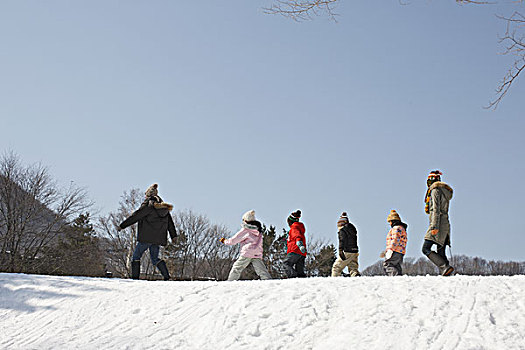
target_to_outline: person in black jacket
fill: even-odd
[[[360,272],[358,270],[358,260],[359,252],[357,242],[357,230],[354,225],[350,223],[346,212],[343,212],[337,223],[338,229],[339,246],[337,258],[332,267],[332,277],[337,277],[341,275],[345,267],[348,267],[350,277],[360,276]]]
[[[138,210],[120,224],[117,229],[120,231],[138,222],[138,227],[137,244],[133,253],[131,267],[133,279],[138,279],[140,274],[140,259],[144,252],[149,249],[152,264],[158,268],[165,280],[169,280],[170,276],[165,261],[158,259],[160,245],[165,246],[167,242],[168,231],[173,242],[177,236],[176,230],[170,212],[173,208],[173,205],[163,202],[158,195],[158,185],[154,184],[149,187],[145,193],[146,198]]]

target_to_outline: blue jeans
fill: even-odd
[[[138,242],[134,251],[132,258],[132,260],[136,261],[140,261],[141,257],[146,250],[149,249],[151,261],[154,266],[155,266],[161,261],[158,257],[159,253],[159,245],[148,243],[146,243]]]

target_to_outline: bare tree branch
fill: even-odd
[[[110,212],[107,216],[99,218],[97,229],[105,239],[106,248],[108,261],[107,262],[108,267],[117,275],[121,277],[130,276],[130,269],[131,259],[137,240],[137,225],[133,225],[124,230],[117,231],[117,226],[134,212],[140,205],[144,196],[139,189],[132,189],[129,191],[125,191],[121,197],[118,210],[115,212]],[[142,262],[143,271],[147,274],[150,270],[149,255],[146,255]]]
[[[496,89],[496,93],[497,97],[484,108],[495,110],[512,85],[523,70],[525,70],[525,33],[523,29],[525,26],[525,16],[518,12],[514,12],[510,17],[498,16],[498,18],[507,21],[506,31],[503,37],[500,38],[500,43],[504,43],[506,46],[502,54],[515,56],[514,62]]]
[[[278,14],[292,19],[296,21],[300,21],[312,19],[313,16],[318,16],[322,13],[327,14],[330,19],[336,21],[335,5],[341,0],[277,0],[274,5],[268,8],[264,8],[264,12],[268,14]]]
[[[263,9],[266,14],[278,14],[292,19],[296,21],[310,20],[314,17],[322,14],[326,14],[331,19],[335,21],[338,15],[335,11],[336,5],[342,1],[340,0],[276,0],[272,6]],[[461,4],[473,4],[477,5],[496,4],[498,1],[466,0],[456,0],[456,3]],[[406,5],[410,2],[402,0],[398,0],[401,5]],[[524,0],[518,0],[518,2],[522,2]]]
[[[498,105],[507,93],[514,82],[525,68],[525,41],[523,33],[525,25],[525,16],[515,11],[512,16],[508,17],[497,16],[507,22],[507,29],[504,37],[500,38],[500,43],[505,42],[507,46],[503,54],[508,55],[515,55],[515,61],[505,75],[496,89],[496,98],[483,108],[490,109],[496,109]],[[338,15],[335,11],[335,6],[342,0],[275,0],[275,2],[270,8],[264,8],[264,12],[268,14],[277,14],[298,21],[311,20],[314,16],[326,15],[335,22]],[[461,5],[465,4],[482,5],[496,4],[500,1],[468,0],[456,0],[456,3]],[[398,0],[401,5],[408,5],[410,0]],[[519,4],[524,4],[525,0],[516,0],[512,3]]]
[[[455,1],[459,4],[473,4],[482,5],[491,4],[495,4],[498,2],[496,1],[492,2],[488,1],[484,1],[468,0],[457,0]]]

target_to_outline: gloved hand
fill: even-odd
[[[305,247],[303,242],[299,240],[296,243],[296,244],[301,252],[302,254],[306,253],[306,247]]]
[[[116,229],[118,233],[119,232],[123,230],[122,229],[121,227],[117,225]]]
[[[440,232],[439,231],[438,229],[435,229],[430,231],[431,235],[435,236],[436,235]]]
[[[223,237],[218,240],[222,243],[226,242],[225,241],[225,238]]]
[[[379,256],[381,258],[385,258],[385,251],[382,251]]]
[[[339,251],[339,255],[340,259],[344,261],[345,259],[346,261],[346,257],[343,250],[341,248]]]
[[[387,260],[391,258],[393,254],[393,251],[391,250],[387,250],[385,254],[385,259]]]

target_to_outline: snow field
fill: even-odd
[[[525,349],[525,276],[505,277],[484,277],[456,276],[448,278],[431,276],[407,277],[320,278],[262,281],[206,282],[143,281],[13,274],[0,274],[0,348],[5,349],[299,349],[503,349]]]

